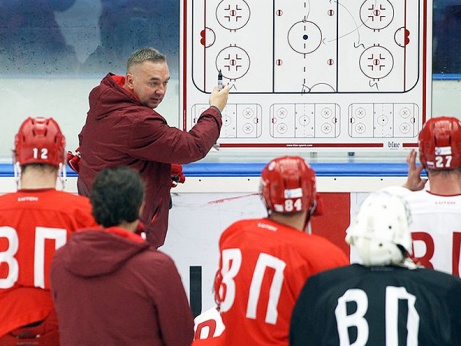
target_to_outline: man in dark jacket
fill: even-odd
[[[171,258],[158,250],[135,233],[144,195],[144,186],[138,172],[125,167],[102,170],[96,177],[90,199],[95,219],[103,227],[80,230],[55,254],[51,267],[50,276],[53,298],[59,322],[61,345],[70,345],[190,345],[193,337],[193,317],[180,276]]]
[[[81,158],[77,185],[79,194],[89,196],[94,178],[98,172],[105,168],[117,166],[128,166],[139,171],[146,185],[146,198],[141,220],[146,227],[147,239],[157,247],[163,245],[168,226],[171,180],[171,163],[185,164],[204,158],[217,140],[222,126],[221,112],[227,104],[229,87],[225,86],[222,90],[214,89],[209,98],[210,107],[202,113],[195,126],[188,132],[169,126],[165,118],[154,110],[163,100],[170,77],[166,57],[153,48],[143,48],[133,53],[128,60],[126,77],[109,74],[91,92],[89,96],[90,107],[85,124],[79,135],[80,152]]]

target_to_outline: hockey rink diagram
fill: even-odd
[[[371,142],[384,143],[384,139],[394,138],[401,142],[415,142],[415,137],[426,115],[421,112],[427,108],[423,72],[427,67],[423,30],[422,1],[400,1],[384,0],[304,1],[184,0],[184,14],[188,26],[182,30],[188,53],[183,64],[189,69],[184,78],[190,101],[182,124],[185,129],[192,128],[206,104],[196,103],[197,95],[209,94],[217,84],[217,74],[221,70],[224,84],[232,85],[229,103],[223,113],[223,125],[220,138],[222,145],[228,143],[237,146],[257,145],[262,142],[279,146],[287,143],[320,142],[327,145]]]

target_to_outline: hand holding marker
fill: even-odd
[[[223,82],[222,78],[223,78],[221,70],[221,68],[218,73],[218,90],[222,90],[223,88]],[[220,146],[218,142],[216,142],[213,146],[214,149],[218,151]]]
[[[222,78],[223,78],[221,70],[221,68],[218,73],[218,89],[221,90],[222,90],[223,86],[223,82]]]

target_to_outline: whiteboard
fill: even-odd
[[[412,0],[365,0],[270,1],[266,0],[184,0],[181,4],[180,57],[181,105],[182,113],[179,126],[188,131],[208,106],[204,95],[209,94],[217,84],[218,71],[222,71],[224,83],[232,86],[228,104],[223,112],[223,125],[218,143],[222,149],[245,148],[311,148],[343,151],[347,149],[399,150],[417,147],[417,133],[426,119],[431,117],[432,1]]]

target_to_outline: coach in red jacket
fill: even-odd
[[[148,240],[155,246],[163,246],[168,226],[168,218],[170,199],[171,177],[171,163],[185,164],[204,158],[218,138],[222,124],[221,113],[227,103],[229,87],[225,86],[222,90],[214,89],[209,98],[210,107],[202,113],[194,127],[188,132],[169,126],[165,118],[154,110],[163,100],[170,77],[166,57],[153,48],[144,48],[134,52],[128,60],[126,77],[109,74],[91,92],[89,96],[90,107],[85,124],[79,135],[80,152],[81,158],[77,185],[79,194],[89,196],[94,178],[98,172],[107,167],[127,166],[139,171],[146,185],[146,202],[140,221],[146,226]]]

